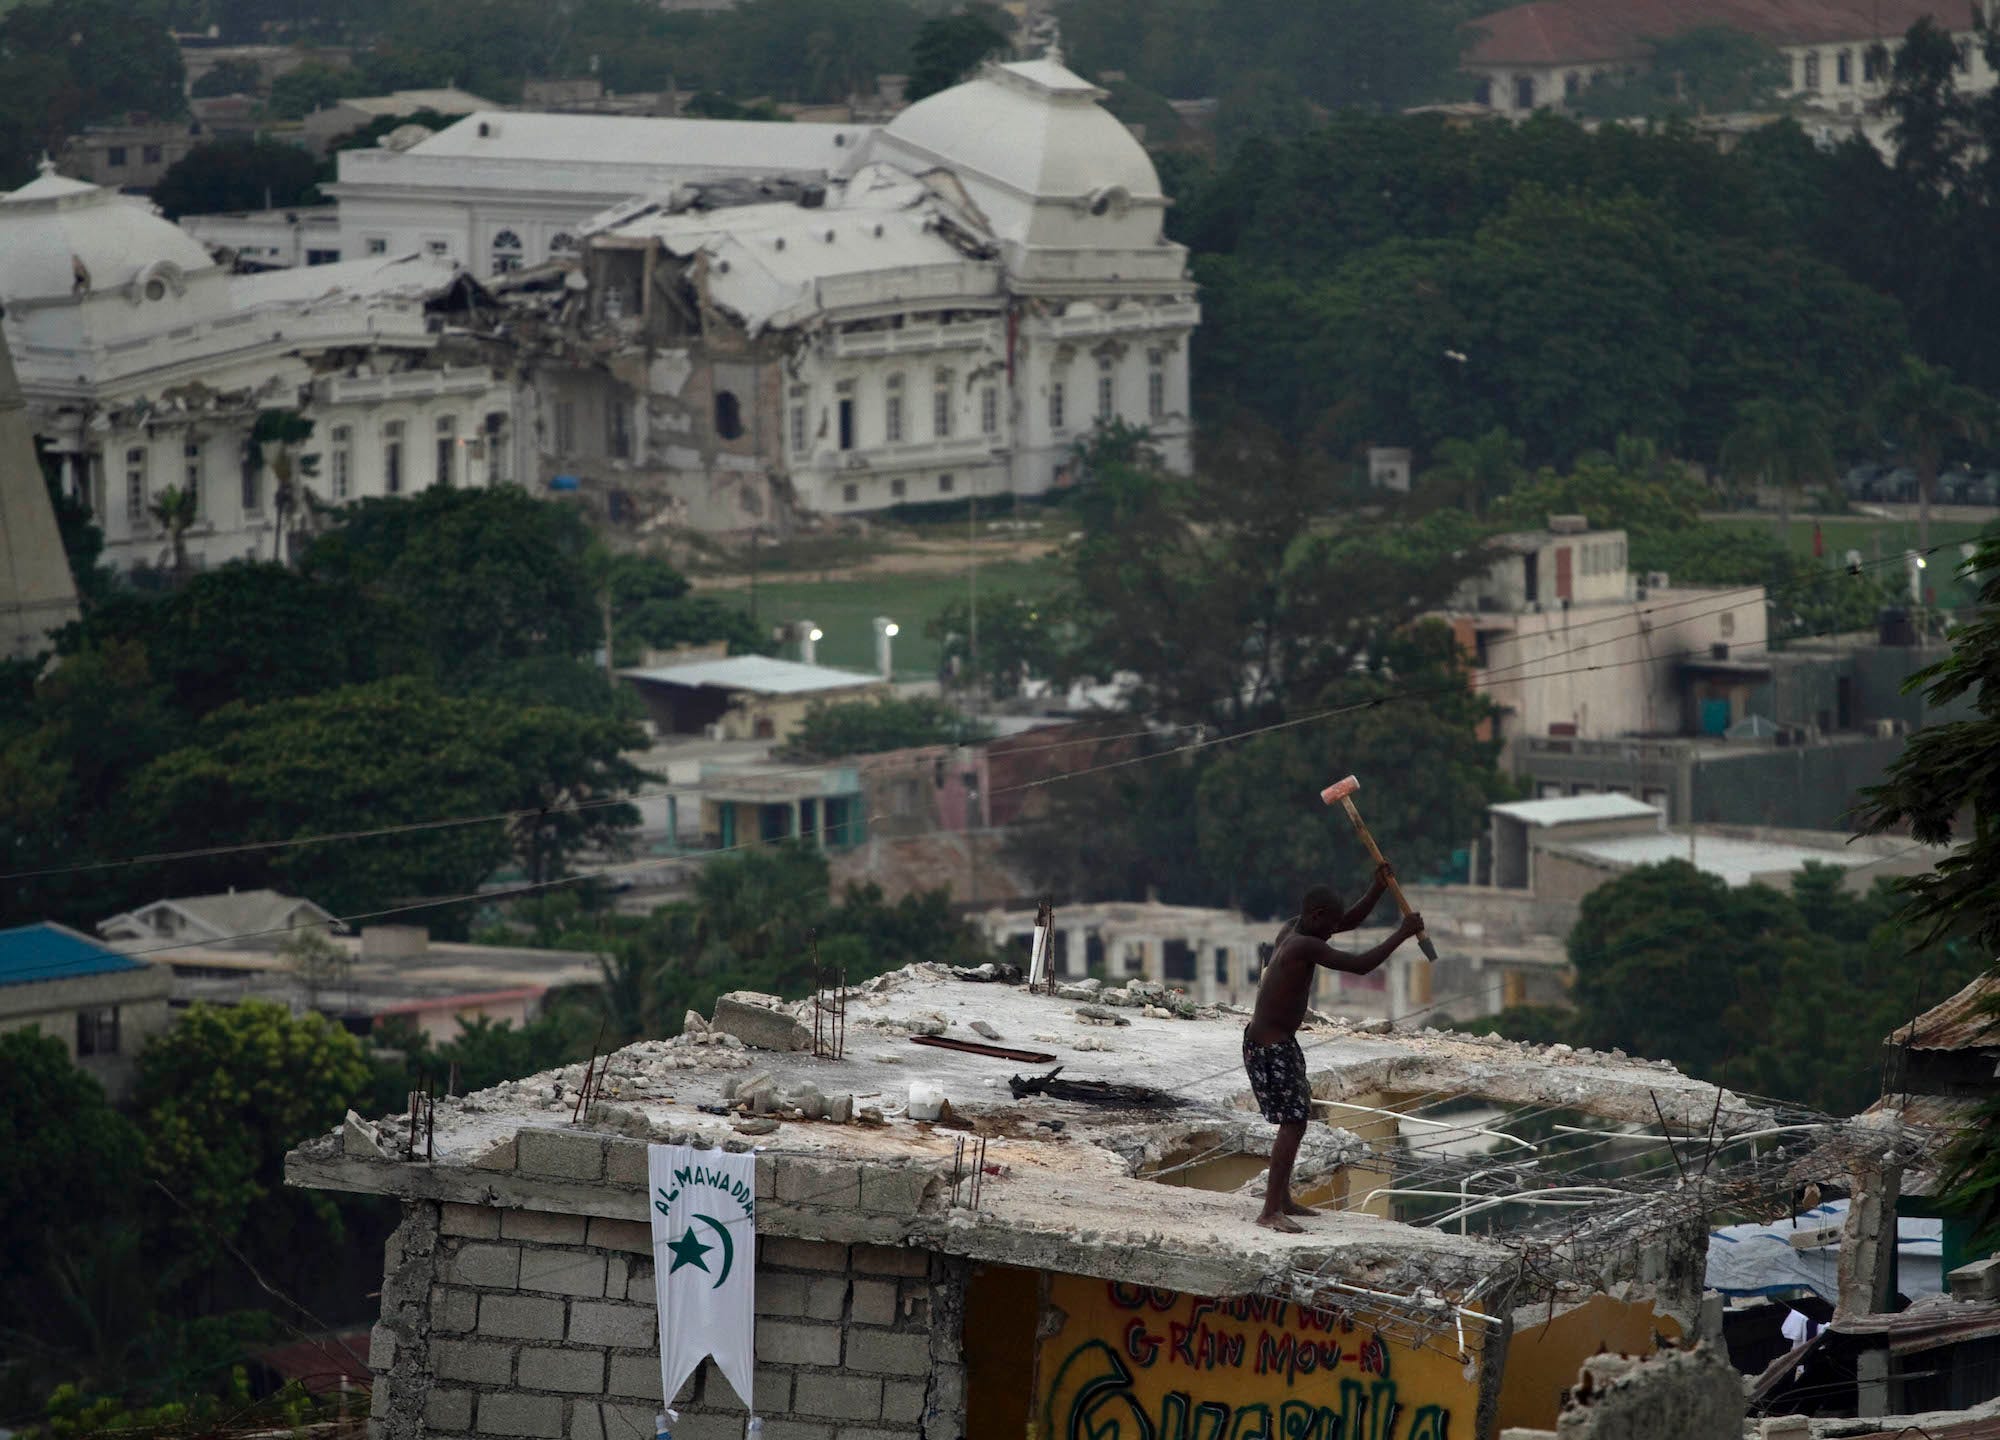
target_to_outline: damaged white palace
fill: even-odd
[[[1147,429],[1171,466],[1187,464],[1187,340],[1199,316],[1182,248],[1162,236],[1165,204],[1153,166],[1134,137],[1099,104],[1103,93],[1051,59],[991,66],[980,77],[921,102],[853,146],[853,170],[811,182],[763,179],[688,184],[602,215],[584,232],[580,255],[506,277],[495,288],[524,299],[540,289],[545,320],[530,367],[543,460],[608,493],[613,518],[723,530],[783,524],[796,512],[843,513],[960,498],[1042,493],[1068,483],[1075,442],[1114,420]]]
[[[119,195],[51,173],[0,199],[0,302],[37,441],[106,531],[106,561],[121,570],[172,564],[174,531],[191,566],[285,553],[287,536],[323,507],[451,483],[579,491],[614,526],[784,531],[801,516],[1043,492],[1068,484],[1076,443],[1110,421],[1145,428],[1172,467],[1188,463],[1188,339],[1200,316],[1182,247],[1164,239],[1165,198],[1144,148],[1100,103],[1106,94],[1050,58],[1000,65],[911,107],[885,127],[841,126],[818,172],[764,163],[738,132],[783,128],[655,119],[617,120],[657,161],[638,165],[550,153],[572,116],[472,115],[433,137],[400,132],[380,149],[342,158],[342,234],[366,240],[332,266],[235,274],[179,228]],[[274,411],[313,423],[304,439],[254,444],[259,416]],[[168,487],[196,495],[193,522],[177,527],[155,504]],[[393,199],[395,236],[362,234]]]

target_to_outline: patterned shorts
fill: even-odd
[[[1310,1119],[1310,1090],[1303,1053],[1295,1039],[1271,1045],[1254,1045],[1246,1037],[1243,1047],[1244,1063],[1256,1101],[1264,1118],[1272,1124],[1305,1123]]]

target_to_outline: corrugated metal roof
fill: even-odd
[[[79,933],[53,923],[45,922],[0,931],[0,986],[61,981],[95,975],[147,969],[146,963],[126,956]]]
[[[1560,845],[1564,852],[1618,867],[1635,867],[1675,860],[1691,861],[1701,871],[1717,876],[1733,887],[1748,885],[1762,875],[1793,873],[1809,862],[1847,868],[1874,864],[1880,857],[1865,852],[1843,849],[1823,849],[1789,843],[1747,840],[1729,836],[1698,834],[1692,853],[1686,833],[1661,833],[1577,839]]]
[[[1885,1038],[1885,1043],[1909,1046],[1914,1049],[1949,1050],[2000,1048],[2000,1001],[2000,980],[1989,974],[1976,979],[1949,998],[1916,1018],[1913,1026],[1907,1022]]]
[[[829,691],[881,684],[881,677],[769,657],[749,655],[642,669],[621,670],[623,676],[651,683],[739,690],[778,695]]]
[[[1626,795],[1597,794],[1503,803],[1489,806],[1490,812],[1537,826],[1546,827],[1572,823],[1660,816],[1659,808]]]

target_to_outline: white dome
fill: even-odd
[[[154,270],[162,286],[178,288],[186,276],[214,269],[214,262],[202,245],[172,223],[106,189],[57,175],[46,165],[39,179],[0,197],[0,303],[72,297],[86,279],[91,294],[127,286],[145,271]]]
[[[1076,200],[1119,189],[1131,200],[1158,202],[1161,194],[1156,170],[1134,134],[1098,103],[1107,95],[1051,58],[986,67],[978,77],[919,101],[901,113],[878,135],[878,154],[919,170],[942,164],[967,178],[987,180],[1029,199]]]

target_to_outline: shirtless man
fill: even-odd
[[[1401,943],[1423,931],[1423,921],[1415,912],[1405,917],[1388,939],[1364,953],[1348,954],[1326,944],[1331,934],[1356,928],[1371,912],[1394,873],[1386,863],[1378,866],[1369,889],[1357,906],[1344,910],[1332,890],[1319,885],[1305,892],[1299,918],[1288,923],[1262,976],[1255,1012],[1243,1035],[1244,1064],[1262,1115],[1278,1127],[1269,1162],[1267,1196],[1257,1224],[1280,1232],[1299,1233],[1302,1229],[1291,1217],[1318,1213],[1292,1199],[1289,1181],[1310,1114],[1310,1094],[1304,1057],[1295,1036],[1307,1008],[1316,966],[1361,975],[1380,967]]]

